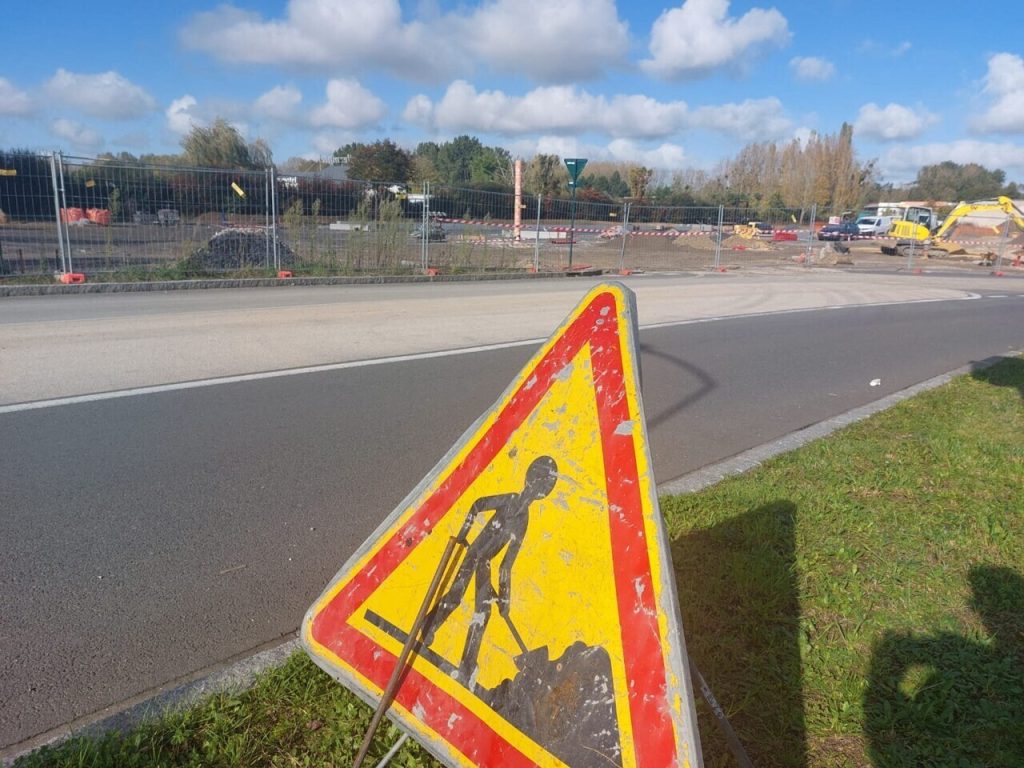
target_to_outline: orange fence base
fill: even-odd
[[[288,270],[279,270],[276,276],[280,279],[293,278],[293,272]]]
[[[65,284],[78,284],[86,282],[86,276],[81,273],[63,273],[58,276],[59,283]]]

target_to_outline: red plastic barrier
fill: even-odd
[[[61,221],[71,223],[80,221],[86,217],[85,211],[81,208],[62,208],[60,212]]]
[[[776,242],[783,241],[796,241],[798,238],[796,232],[793,232],[777,230],[773,232],[772,240]]]
[[[108,209],[88,208],[85,213],[88,220],[98,225],[105,226],[109,226],[111,223],[111,211]]]
[[[84,274],[80,273],[63,273],[58,277],[60,283],[67,284],[78,284],[87,282]]]
[[[288,270],[279,270],[276,276],[280,279],[287,279],[293,277],[293,272]]]

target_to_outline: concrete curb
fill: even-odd
[[[47,745],[55,745],[73,736],[97,736],[112,731],[125,731],[148,719],[190,706],[215,693],[242,690],[250,686],[261,673],[283,664],[292,653],[302,648],[297,636],[280,644],[258,652],[184,684],[129,702],[120,709],[115,705],[94,716],[84,718],[0,751],[0,765],[9,766],[19,757]],[[887,409],[918,394],[938,387],[959,376],[987,368],[1017,354],[1007,354],[987,358],[917,384],[868,404],[805,428],[717,463],[658,485],[657,491],[660,496],[697,492],[730,476],[742,474],[759,466],[768,459],[793,450]]]
[[[300,648],[298,636],[240,659],[229,665],[220,668],[177,686],[158,689],[156,693],[146,692],[135,698],[112,706],[9,747],[0,750],[0,766],[10,766],[19,758],[45,746],[55,746],[72,737],[81,736],[101,736],[112,731],[126,731],[149,719],[192,706],[214,694],[224,692],[240,692],[250,687],[261,673],[284,664],[290,655]]]
[[[558,272],[510,272],[506,273],[492,273],[421,275],[415,274],[404,275],[267,278],[211,279],[146,282],[18,285],[0,286],[0,297],[38,295],[113,293],[192,290],[205,289],[251,288],[332,285],[355,285],[403,283],[471,282],[501,280],[526,280],[570,277],[575,275]]]

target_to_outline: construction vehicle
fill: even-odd
[[[921,206],[910,206],[904,209],[904,214],[900,220],[894,222],[888,234],[897,240],[894,244],[882,245],[882,252],[889,255],[906,255],[912,247],[920,249],[923,256],[936,255],[948,255],[957,251],[963,252],[962,246],[948,241],[949,237],[963,217],[978,212],[1003,212],[1020,230],[1024,232],[1024,213],[1008,197],[1000,196],[993,202],[984,201],[968,203],[962,201],[947,215],[941,226],[936,229],[934,223],[934,215],[929,208]]]

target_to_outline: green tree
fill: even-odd
[[[334,154],[339,157],[348,156],[348,177],[356,179],[379,182],[406,182],[412,178],[412,155],[387,138],[370,144],[355,144],[340,148]]]
[[[439,146],[435,161],[435,165],[444,183],[455,186],[461,185],[472,181],[472,166],[474,158],[484,150],[484,146],[477,138],[463,135]]]
[[[237,169],[263,168],[270,159],[269,147],[261,139],[251,145],[247,143],[236,128],[222,118],[217,118],[211,126],[194,126],[182,140],[185,162],[191,165],[203,167]]]
[[[539,194],[546,197],[558,195],[563,190],[563,186],[567,180],[567,173],[563,170],[560,158],[556,155],[538,154],[531,159],[525,170],[524,186],[527,192],[533,194]]]
[[[648,187],[653,176],[653,170],[642,166],[634,166],[629,169],[628,176],[628,180],[631,196],[639,200],[643,200],[647,194]]]
[[[1005,172],[1001,170],[990,170],[976,163],[958,164],[952,161],[945,161],[937,164],[925,166],[920,169],[911,192],[912,197],[924,200],[958,202],[992,198],[1009,192],[1012,197],[1016,191],[1016,185],[1006,185],[1005,180]]]

